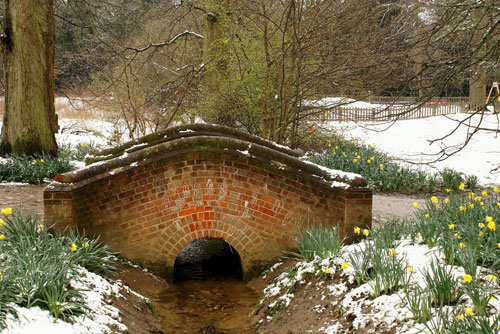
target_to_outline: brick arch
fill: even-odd
[[[204,124],[179,127],[125,144],[113,149],[100,152],[89,160],[90,165],[81,170],[58,175],[44,193],[45,215],[46,223],[60,229],[71,224],[91,234],[97,234],[125,257],[138,262],[171,279],[175,259],[181,250],[190,242],[203,237],[222,238],[237,250],[240,256],[245,277],[250,277],[264,265],[281,256],[283,251],[295,248],[295,232],[311,224],[323,224],[338,225],[342,234],[350,238],[354,226],[369,227],[371,223],[371,191],[361,177],[319,167],[296,158],[301,153],[228,128]]]

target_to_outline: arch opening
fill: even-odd
[[[243,279],[243,273],[241,259],[237,251],[230,245],[222,239],[212,238],[202,238],[191,242],[181,250],[176,259],[174,265],[174,282],[190,280],[203,280],[211,278],[226,277],[234,277],[239,279]]]

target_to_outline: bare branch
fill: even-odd
[[[127,47],[124,49],[133,51],[137,53],[143,52],[151,48],[158,48],[166,46],[168,46],[174,43],[180,38],[186,36],[192,36],[200,39],[204,39],[204,36],[200,34],[190,31],[185,31],[183,32],[178,34],[168,41],[161,43],[151,43],[143,48]]]

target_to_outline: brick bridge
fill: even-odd
[[[338,225],[343,236],[353,239],[353,226],[371,227],[372,193],[361,176],[323,168],[300,159],[301,153],[234,129],[208,124],[195,124],[172,128],[137,139],[115,148],[101,151],[87,159],[87,167],[56,176],[44,193],[44,212],[46,224],[61,228],[74,225],[89,235],[100,235],[101,241],[109,244],[125,258],[140,263],[167,278],[172,278],[175,259],[182,249],[192,241],[202,238],[221,238],[238,251],[245,279],[251,277],[263,266],[283,255],[283,250],[294,250],[296,233],[306,226],[320,224]]]

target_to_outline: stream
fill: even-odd
[[[256,332],[250,327],[249,314],[253,311],[260,296],[258,292],[248,286],[238,278],[210,278],[212,279],[194,281],[194,280],[177,283],[160,293],[155,302],[158,314],[161,318],[163,331],[168,334],[189,333],[204,333],[247,334]]]

